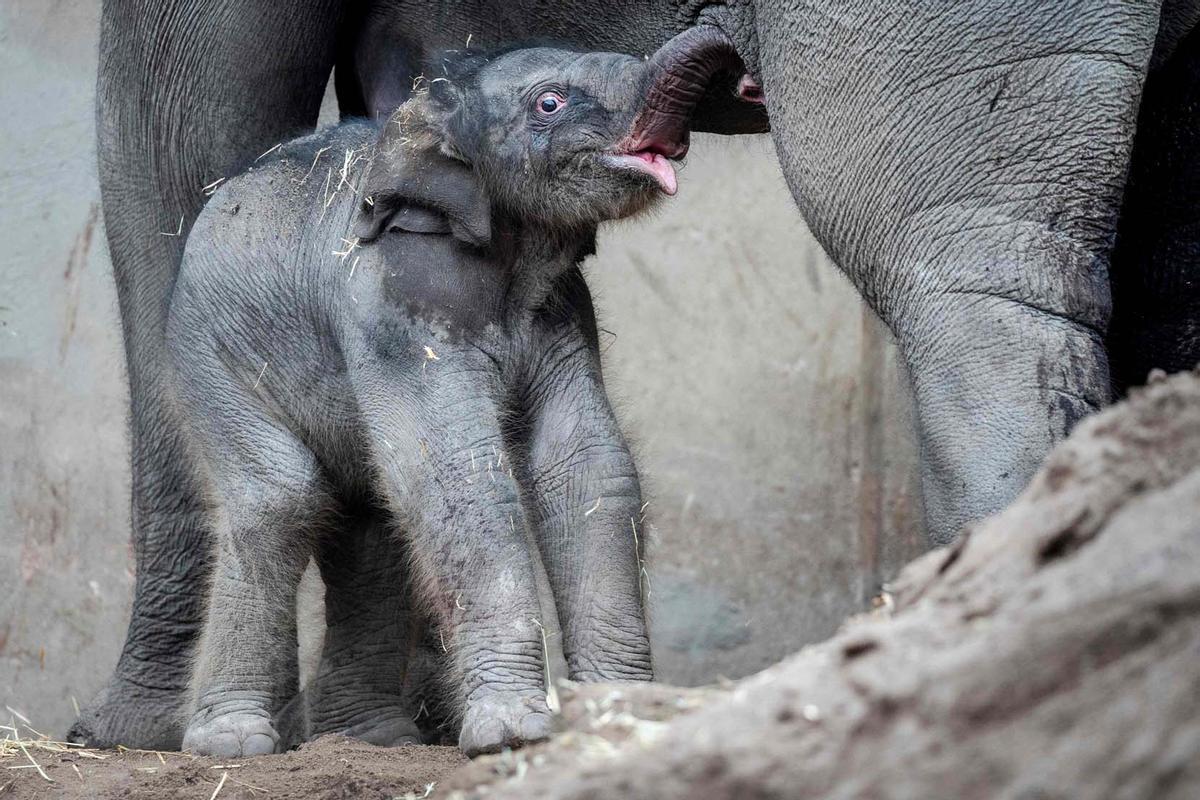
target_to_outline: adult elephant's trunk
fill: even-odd
[[[728,36],[717,27],[697,26],[677,34],[648,59],[641,110],[634,119],[624,146],[630,152],[644,151],[662,154],[669,158],[680,157],[687,153],[692,117],[702,100],[707,105],[722,100],[737,105],[741,116],[746,116],[747,109],[753,109],[754,126],[746,130],[766,130],[765,116],[755,104],[761,104],[756,85],[747,78],[739,81],[745,74],[744,64]],[[736,99],[735,85],[743,100]]]

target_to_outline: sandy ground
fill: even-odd
[[[561,702],[560,733],[552,741],[469,761],[455,747],[427,746],[380,748],[341,736],[325,736],[284,754],[225,761],[174,752],[90,749],[49,740],[15,719],[0,728],[0,800],[83,800],[148,800],[196,798],[200,800],[343,800],[390,800],[394,798],[461,798],[485,791],[493,783],[523,779],[528,770],[568,769],[582,758],[607,756],[621,743],[652,739],[667,721],[697,710],[728,691],[720,688],[683,688],[660,684],[580,684],[560,680],[557,693]]]
[[[0,752],[0,800],[154,800],[195,798],[202,800],[287,800],[294,797],[309,800],[389,800],[393,798],[419,798],[431,795],[440,779],[467,761],[456,748],[431,746],[380,748],[342,737],[328,735],[282,755],[256,757],[228,762],[176,753],[71,749],[61,753],[32,745],[23,749],[6,745]]]

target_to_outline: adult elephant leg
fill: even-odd
[[[176,414],[166,396],[164,332],[168,304],[187,233],[205,198],[202,189],[278,142],[313,126],[333,58],[339,9],[336,0],[239,3],[196,0],[157,2],[107,0],[103,8],[97,96],[98,156],[106,226],[120,306],[132,407],[132,525],[137,574],[132,614],[124,648],[112,679],[84,709],[68,736],[91,745],[176,748],[181,740],[180,710],[188,683],[191,650],[200,626],[209,546],[197,487]]]
[[[912,375],[920,423],[929,532],[935,543],[950,542],[963,524],[1003,507],[1023,486],[1046,451],[1080,416],[1108,399],[1108,374],[1102,339],[1109,313],[1107,266],[1146,67],[1157,29],[1158,13],[1154,5],[1102,0],[1049,4],[979,1],[942,3],[854,0],[848,3],[760,2],[756,8],[760,67],[779,157],[794,196],[816,236],[896,334]]]
[[[1113,264],[1113,318],[1108,340],[1115,385],[1121,390],[1142,384],[1153,367],[1171,371],[1194,368],[1200,361],[1200,27],[1195,28],[1168,52],[1162,40],[1156,50],[1156,65],[1147,79]]]

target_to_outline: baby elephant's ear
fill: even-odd
[[[415,233],[448,234],[475,247],[486,247],[491,241],[490,203],[481,183],[469,165],[445,154],[438,137],[430,135],[428,130],[415,130],[413,125],[400,126],[394,116],[382,132],[368,178],[354,233],[362,241],[373,240],[390,227]]]

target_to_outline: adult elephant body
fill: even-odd
[[[949,542],[963,523],[1000,508],[1017,493],[1047,450],[1080,417],[1108,401],[1112,390],[1108,352],[1120,357],[1111,371],[1121,381],[1138,380],[1156,360],[1174,366],[1199,357],[1200,170],[1191,141],[1200,104],[1200,0],[1016,3],[981,0],[887,3],[878,0],[779,0],[707,4],[677,0],[507,2],[281,0],[270,2],[106,0],[104,7],[98,91],[99,156],[106,222],[120,302],[133,404],[133,520],[138,582],[128,638],[113,680],[83,713],[72,735],[91,742],[168,748],[180,744],[177,716],[200,618],[207,549],[202,505],[163,380],[165,314],[183,246],[184,235],[205,199],[202,188],[314,124],[327,77],[335,64],[339,102],[347,115],[387,111],[406,97],[427,56],[438,49],[542,39],[583,48],[648,54],[679,33],[701,27],[697,48],[727,41],[762,86],[784,174],[802,213],[817,237],[895,333],[910,370],[919,414],[930,536],[937,543]],[[724,91],[709,91],[694,112],[696,129],[733,133],[764,129],[763,119]],[[1112,342],[1105,342],[1116,299]]]

